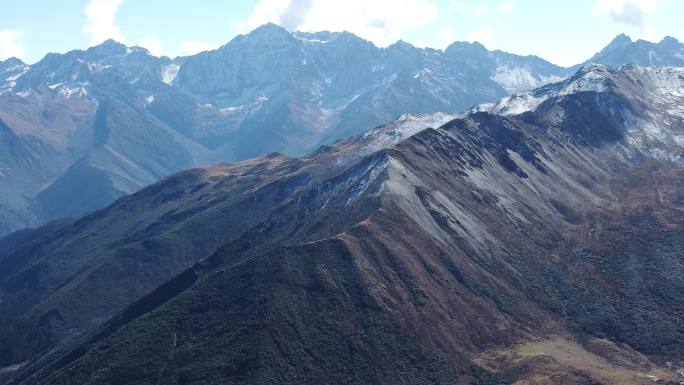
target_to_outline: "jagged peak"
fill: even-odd
[[[609,46],[614,45],[624,45],[632,43],[632,41],[631,37],[623,33],[622,33],[618,35],[609,43]]]
[[[658,44],[658,45],[669,48],[673,48],[681,46],[681,42],[677,39],[673,37],[669,36],[665,36]]]
[[[122,43],[118,42],[113,39],[108,39],[103,42],[87,49],[86,52],[96,52],[119,53],[126,53],[130,48]]]
[[[219,51],[240,43],[244,44],[266,42],[275,42],[273,41],[281,42],[290,40],[294,42],[297,38],[294,33],[291,33],[281,26],[269,22],[258,27],[248,33],[238,35],[227,43],[219,48]]]
[[[485,53],[489,52],[487,48],[482,44],[476,41],[471,43],[471,42],[458,41],[451,44],[444,50],[445,54],[450,54],[466,52]]]
[[[0,66],[4,67],[8,67],[21,66],[27,64],[20,59],[16,57],[11,57],[4,60],[0,61]]]
[[[592,63],[594,62],[583,65],[578,71],[577,71],[574,77],[578,75],[579,74],[585,74],[591,72],[606,72],[610,70],[611,69],[607,66],[603,64],[599,63]]]
[[[267,35],[267,36],[280,35],[290,35],[289,31],[283,27],[274,23],[270,22],[258,27],[246,35],[258,36]]]
[[[416,48],[416,47],[409,43],[401,39],[397,41],[393,44],[389,46],[391,47],[401,47]]]

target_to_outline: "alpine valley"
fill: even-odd
[[[496,102],[509,94],[523,92],[565,79],[581,67],[562,68],[535,56],[519,56],[499,51],[489,51],[479,43],[454,43],[444,50],[420,49],[402,41],[383,49],[348,32],[293,33],[269,23],[213,51],[173,59],[152,56],[142,47],[128,47],[110,40],[89,49],[49,55],[31,66],[14,58],[0,63],[0,235],[44,224],[55,219],[78,216],[104,207],[118,198],[184,169],[221,162],[239,161],[274,152],[300,157],[336,140],[359,134],[404,114],[459,113],[474,105]],[[683,45],[669,37],[657,44],[620,36],[590,61],[610,65],[682,65]]]

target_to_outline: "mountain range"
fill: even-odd
[[[270,23],[235,39],[217,50],[174,59],[154,57],[144,48],[124,46],[111,40],[93,48],[49,55],[31,66],[13,58],[0,64],[0,235],[56,219],[84,214],[182,169],[219,162],[241,160],[272,152],[300,156],[341,138],[354,135],[384,123],[404,113],[461,112],[475,104],[493,102],[513,92],[524,91],[568,77],[576,68],[561,68],[534,56],[521,56],[489,50],[477,43],[454,43],[445,50],[420,49],[402,41],[383,49],[348,32],[292,33]],[[619,37],[591,60],[611,64],[681,64],[682,45],[670,37],[656,44]]]
[[[680,68],[660,68],[629,65],[616,68],[593,64],[584,66],[566,80],[517,95],[534,95],[524,107],[512,97],[459,114],[404,115],[395,121],[296,157],[274,153],[244,161],[188,170],[175,174],[84,217],[57,221],[38,229],[20,231],[0,241],[0,325],[0,384],[205,384],[209,383],[488,384],[641,384],[652,381],[674,384],[684,380],[684,304],[684,265],[680,257],[684,246],[684,71]]]

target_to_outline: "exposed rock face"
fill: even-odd
[[[544,99],[528,112],[504,116],[476,110],[464,116],[410,116],[300,158],[277,155],[179,173],[87,217],[8,237],[0,245],[0,312],[7,327],[0,336],[0,361],[7,384],[118,383],[141,384],[164,383],[387,383],[564,383],[639,384],[650,375],[674,382],[683,351],[684,225],[682,114],[684,79],[673,69],[586,67],[567,81],[532,92]]]

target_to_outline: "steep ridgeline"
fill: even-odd
[[[110,41],[84,51],[48,55],[31,67],[14,58],[0,63],[0,235],[60,217],[79,215],[110,203],[116,198],[188,167],[224,161],[236,161],[276,151],[294,155],[302,155],[325,143],[365,131],[407,113],[426,113],[440,111],[461,111],[474,104],[497,100],[512,91],[526,90],[568,75],[568,71],[536,57],[523,57],[496,51],[490,52],[478,44],[457,43],[445,51],[419,49],[403,42],[382,49],[350,33],[291,33],[270,23],[235,39],[219,49],[175,60],[154,57],[141,47],[129,47]]]
[[[632,41],[628,36],[621,34],[614,39],[610,44],[586,62],[602,64],[614,67],[626,64],[630,64],[642,66],[669,66],[684,67],[684,45],[677,40],[671,37],[666,37],[657,43],[641,40]]]
[[[84,218],[16,234],[0,243],[0,322],[8,326],[0,330],[0,376],[6,384],[161,384],[292,384],[454,384],[545,383],[574,384],[641,384],[654,378],[677,383],[684,358],[684,302],[684,215],[684,71],[676,69],[586,66],[569,80],[532,92],[540,101],[521,114],[499,115],[477,110],[461,117],[444,115],[408,117],[296,159],[278,155],[179,173]]]
[[[241,160],[273,152],[300,156],[334,140],[359,133],[407,113],[460,112],[473,105],[495,101],[511,93],[521,92],[568,77],[573,72],[534,56],[520,56],[498,51],[489,51],[479,43],[454,43],[445,50],[419,49],[402,41],[383,49],[348,32],[292,33],[269,23],[245,35],[241,35],[216,50],[176,59],[153,57],[147,50],[110,41],[86,50],[50,55],[30,66],[15,58],[0,63],[0,234],[92,211],[181,169],[218,162]],[[591,60],[608,64],[644,64],[644,57],[659,65],[681,65],[681,44],[670,37],[657,44],[620,38]]]

